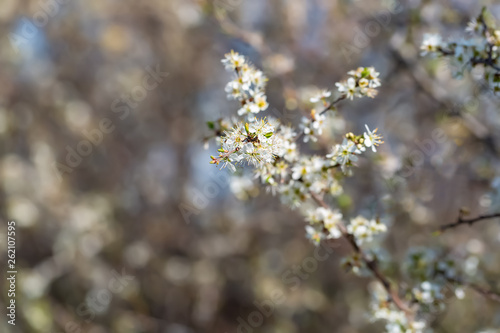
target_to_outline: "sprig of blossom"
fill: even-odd
[[[329,239],[336,239],[341,237],[342,235],[341,231],[339,230],[339,226],[342,222],[342,214],[337,210],[331,210],[323,207],[319,207],[313,211],[309,211],[305,220],[312,224],[318,224],[322,225],[324,229],[328,232],[325,236]]]
[[[313,103],[317,103],[323,100],[324,104],[331,95],[331,92],[327,90],[322,90],[319,92],[314,96],[310,98],[310,102]]]
[[[326,157],[331,159],[331,166],[340,166],[343,173],[348,173],[348,167],[358,160],[358,156],[368,148],[371,148],[373,152],[376,152],[376,147],[382,143],[382,136],[376,134],[377,130],[371,131],[366,124],[365,126],[368,132],[365,132],[361,135],[355,136],[352,132],[348,133],[341,144],[338,144],[333,147],[331,153],[327,154]]]
[[[442,38],[439,34],[433,34],[427,33],[425,34],[424,34],[422,43],[420,48],[421,52],[421,55],[424,56],[428,54],[432,54],[439,51],[441,47],[445,46],[445,42],[444,44]]]
[[[397,309],[389,300],[389,296],[386,291],[379,282],[372,285],[372,299],[371,303],[372,321],[383,320],[387,322],[385,328],[387,333],[424,333],[426,328],[425,320],[410,320],[406,314],[402,311]]]
[[[342,179],[353,173],[353,168],[361,155],[369,149],[376,153],[379,145],[383,143],[381,134],[365,125],[366,131],[359,135],[350,132],[333,143],[331,152],[325,155],[308,155],[299,150],[297,132],[304,135],[304,141],[318,141],[329,121],[327,111],[334,110],[337,102],[362,96],[374,97],[380,84],[379,75],[372,67],[362,67],[348,72],[347,80],[335,83],[339,94],[332,99],[332,92],[323,90],[309,100],[316,107],[302,120],[298,131],[274,118],[257,119],[256,115],[268,107],[265,92],[266,76],[237,53],[231,50],[222,61],[227,70],[235,73],[237,77],[226,85],[227,98],[238,100],[242,105],[236,113],[246,121],[233,117],[207,123],[220,145],[218,157],[212,156],[212,163],[236,171],[236,166],[245,163],[252,166],[252,174],[285,204],[297,209],[306,217],[306,237],[317,245],[325,240],[343,238],[350,244],[353,250],[351,254],[342,259],[342,266],[357,275],[370,276],[376,279],[379,291],[375,292],[371,306],[373,320],[385,320],[387,333],[417,333],[430,332],[421,317],[428,312],[438,311],[444,307],[446,291],[452,290],[457,297],[463,297],[463,279],[455,262],[428,249],[417,249],[409,253],[402,267],[409,283],[395,287],[390,280],[383,275],[384,260],[388,258],[378,249],[365,249],[375,236],[387,231],[387,226],[376,219],[370,219],[360,216],[350,219],[349,223],[344,223],[339,196],[344,192]],[[452,55],[471,66],[479,64],[495,69],[496,65],[500,34],[486,25],[484,17],[480,17],[469,24],[467,31],[487,42],[465,41],[446,43],[438,35],[428,35],[422,47],[423,54],[436,53],[448,56]],[[256,195],[260,191],[253,184],[247,169],[242,169],[235,181],[231,183],[231,190],[243,200]],[[477,268],[477,257],[472,257],[463,268],[466,277],[470,278]],[[336,119],[341,119],[340,113],[335,113]],[[402,301],[399,292],[406,296]],[[480,58],[485,55],[489,58]]]
[[[233,51],[229,52],[222,61],[225,66],[226,70],[236,73],[236,78],[228,83],[225,89],[228,99],[238,100],[241,104],[241,106],[237,113],[241,116],[246,116],[248,121],[252,122],[255,121],[255,115],[262,111],[265,111],[268,107],[267,97],[265,94],[265,87],[268,80],[261,70],[257,69],[247,61],[244,57]]]
[[[352,168],[360,155],[370,148],[373,152],[377,151],[376,147],[383,143],[382,136],[365,125],[366,131],[358,136],[348,132],[341,143],[333,145],[331,153],[324,155],[308,155],[300,152],[297,144],[298,134],[292,127],[281,124],[278,120],[271,117],[259,120],[254,116],[267,108],[267,98],[264,92],[266,79],[262,72],[249,64],[244,57],[232,51],[225,56],[223,62],[227,70],[236,72],[236,78],[227,84],[228,98],[238,100],[241,104],[238,115],[246,118],[246,122],[232,120],[230,129],[227,125],[212,126],[221,146],[218,157],[212,157],[212,163],[235,170],[236,166],[244,163],[253,166],[254,177],[259,179],[274,194],[279,195],[282,202],[301,211],[309,223],[306,227],[306,237],[316,244],[324,240],[345,237],[353,246],[353,253],[342,260],[343,266],[358,274],[365,273],[379,278],[381,274],[374,269],[375,255],[362,249],[361,246],[370,241],[376,235],[386,231],[387,227],[378,220],[365,218],[361,216],[351,219],[350,223],[344,223],[340,208],[330,207],[321,200],[328,195],[334,199],[343,193],[342,178],[352,173]],[[333,110],[336,103],[342,100],[365,96],[374,97],[380,84],[379,75],[372,67],[361,67],[355,70],[349,71],[347,80],[336,84],[340,95],[333,99],[331,91],[323,90],[309,100],[312,104],[321,103],[324,110],[318,112],[313,108],[309,116],[302,119],[300,129],[305,141],[317,141],[325,129],[328,119],[326,111]],[[400,310],[394,310],[398,317],[389,322],[388,327],[396,323],[401,327],[408,329],[418,328],[420,324],[406,316],[405,306],[400,304]],[[258,192],[251,186],[248,177],[242,177],[232,188],[240,198],[247,198]],[[401,332],[420,332],[406,330]]]
[[[306,238],[310,239],[313,243],[318,244],[325,238],[325,236],[322,230],[318,227],[317,226],[315,227],[308,225],[305,227],[306,231]]]
[[[312,141],[316,142],[322,133],[327,119],[324,115],[326,111],[334,109],[336,103],[344,99],[352,99],[355,97],[362,97],[367,96],[372,98],[376,96],[377,92],[376,88],[380,87],[381,83],[379,77],[380,73],[376,72],[373,67],[359,67],[355,70],[351,70],[346,74],[350,77],[347,80],[335,83],[340,96],[333,100],[328,100],[333,94],[328,90],[322,90],[316,95],[309,100],[313,103],[321,102],[325,108],[320,112],[313,109],[309,117],[302,117],[301,128],[304,134],[304,142]]]
[[[439,284],[435,283],[431,283],[430,281],[424,281],[417,287],[413,288],[412,292],[415,300],[423,304],[428,307],[435,309],[443,309],[445,304],[441,302],[444,300],[444,296],[442,292],[443,286]]]
[[[222,139],[222,146],[219,150],[219,157],[212,157],[212,163],[218,165],[222,162],[224,167],[228,167],[234,172],[236,169],[234,164],[245,162],[254,166],[259,166],[266,163],[271,163],[281,148],[281,140],[274,135],[274,127],[263,118],[260,122],[246,123],[247,124],[240,123],[236,124],[230,131],[227,131]]]
[[[375,130],[371,131],[367,125],[365,123],[365,127],[367,131],[363,133],[364,140],[363,142],[365,147],[369,148],[371,147],[373,152],[377,152],[376,147],[381,144],[385,142],[381,140],[382,136],[376,133],[378,131],[377,127]]]
[[[326,119],[326,115],[322,114],[318,114],[314,109],[311,112],[311,118],[306,117],[302,117],[301,125],[304,135],[303,142],[307,142],[310,140],[315,143],[318,139],[318,136],[322,134]]]
[[[377,219],[373,219],[369,220],[362,216],[357,216],[355,219],[351,219],[350,223],[347,227],[347,231],[354,236],[356,240],[360,245],[365,242],[370,242],[375,235],[388,231],[386,225],[382,223]]]
[[[376,88],[378,88],[381,84],[379,77],[379,73],[375,71],[374,67],[359,67],[358,69],[347,72],[350,77],[347,80],[336,83],[337,88],[340,93],[347,98],[353,100],[354,97],[362,97],[367,96],[372,98],[376,96],[377,92]]]
[[[357,155],[361,154],[362,152],[355,143],[354,141],[344,138],[342,144],[338,144],[334,146],[331,153],[326,155],[326,157],[331,159],[333,166],[339,165],[344,173],[347,173],[347,167],[352,165],[352,162],[356,162],[358,159]]]
[[[446,41],[438,34],[424,34],[423,40],[420,48],[422,55],[430,55],[436,57],[447,57],[453,69],[453,73],[455,77],[462,77],[466,71],[469,71],[473,68],[480,65],[484,67],[484,78],[495,92],[500,91],[500,30],[495,29],[492,25],[488,23],[486,18],[487,12],[485,7],[479,16],[471,20],[465,30],[469,37],[456,40]]]

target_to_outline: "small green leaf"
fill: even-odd
[[[266,133],[264,136],[267,138],[270,138],[273,134],[273,132],[268,132],[270,133]]]
[[[365,67],[362,72],[362,74],[361,72],[362,78],[367,78],[365,77],[369,76],[370,72],[368,68],[366,67]]]
[[[210,121],[206,122],[206,123],[209,129],[213,130],[215,127],[215,126],[214,122]]]

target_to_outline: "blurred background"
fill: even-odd
[[[471,279],[500,291],[500,226],[496,220],[450,231],[436,238],[430,234],[440,225],[456,220],[460,207],[469,207],[472,215],[500,210],[500,102],[473,74],[454,81],[445,61],[420,57],[418,49],[424,33],[439,32],[444,36],[462,36],[465,25],[485,4],[498,19],[500,4],[495,1],[451,1],[217,0],[85,0],[3,0],[0,9],[0,219],[1,267],[7,267],[7,221],[16,221],[17,310],[15,327],[0,320],[1,332],[121,332],[189,333],[194,332],[347,332],[382,332],[383,324],[369,322],[368,279],[355,277],[340,268],[340,258],[349,252],[346,245],[337,243],[325,260],[308,267],[309,274],[294,272],[314,254],[315,248],[304,236],[304,219],[263,189],[230,183],[228,170],[221,171],[208,163],[216,148],[212,140],[204,150],[204,139],[210,134],[205,122],[235,114],[238,106],[225,98],[224,86],[231,78],[219,61],[231,48],[249,57],[270,79],[268,87],[269,114],[298,125],[307,99],[316,88],[334,89],[334,83],[344,78],[347,71],[362,66],[374,66],[381,73],[382,85],[378,97],[339,104],[348,131],[362,132],[365,123],[378,128],[386,141],[373,161],[365,158],[346,184],[342,210],[347,214],[379,215],[392,227],[383,244],[395,263],[384,268],[389,275],[404,282],[398,264],[410,246],[433,248],[462,262]],[[500,306],[467,289],[464,300],[450,299],[447,310],[430,319],[436,332],[471,332],[500,327]],[[283,300],[263,315],[253,314],[277,293]],[[301,147],[308,152],[324,153],[329,147],[322,142]],[[8,281],[3,279],[0,306],[6,312]],[[232,193],[230,187],[247,190],[238,192],[243,202]],[[325,133],[325,141],[339,133]]]

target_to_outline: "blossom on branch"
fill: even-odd
[[[488,13],[485,7],[478,17],[472,19],[468,24],[464,31],[470,36],[466,39],[462,38],[445,42],[440,35],[434,34],[425,34],[420,48],[422,55],[430,55],[436,57],[447,57],[450,61],[453,71],[454,77],[462,77],[466,71],[470,71],[477,66],[482,66],[484,69],[483,77],[493,90],[495,92],[500,92],[500,30],[496,29],[488,23],[486,17]]]

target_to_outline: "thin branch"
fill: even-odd
[[[479,294],[493,301],[498,302],[500,303],[500,293],[485,288],[478,285],[474,283],[467,282],[452,278],[448,278],[447,280],[452,283],[460,284],[461,285],[465,287],[467,287],[473,290]]]
[[[345,94],[343,94],[335,100],[333,101],[319,113],[321,115],[328,111],[337,103],[345,99],[346,99],[347,95]]]
[[[494,213],[492,214],[481,215],[479,216],[474,218],[466,219],[462,218],[462,214],[459,214],[459,216],[456,222],[451,223],[441,226],[438,231],[442,232],[448,229],[454,228],[463,224],[467,224],[470,226],[478,222],[489,219],[500,217],[500,213]]]
[[[368,259],[366,255],[359,246],[356,242],[353,236],[349,234],[346,228],[343,224],[339,224],[338,227],[344,239],[346,239],[351,246],[354,251],[359,254],[362,260],[375,277],[384,287],[393,303],[409,317],[412,317],[413,311],[409,307],[399,296],[397,292],[397,287],[394,289],[389,280],[378,268],[376,260]],[[325,208],[329,208],[329,206],[325,203],[323,199],[319,197],[316,193],[310,192],[313,199],[320,205]]]
[[[486,289],[475,284],[469,283],[468,284],[464,284],[464,286],[466,286],[472,289],[478,293],[489,299],[500,303],[500,294],[490,290]]]

